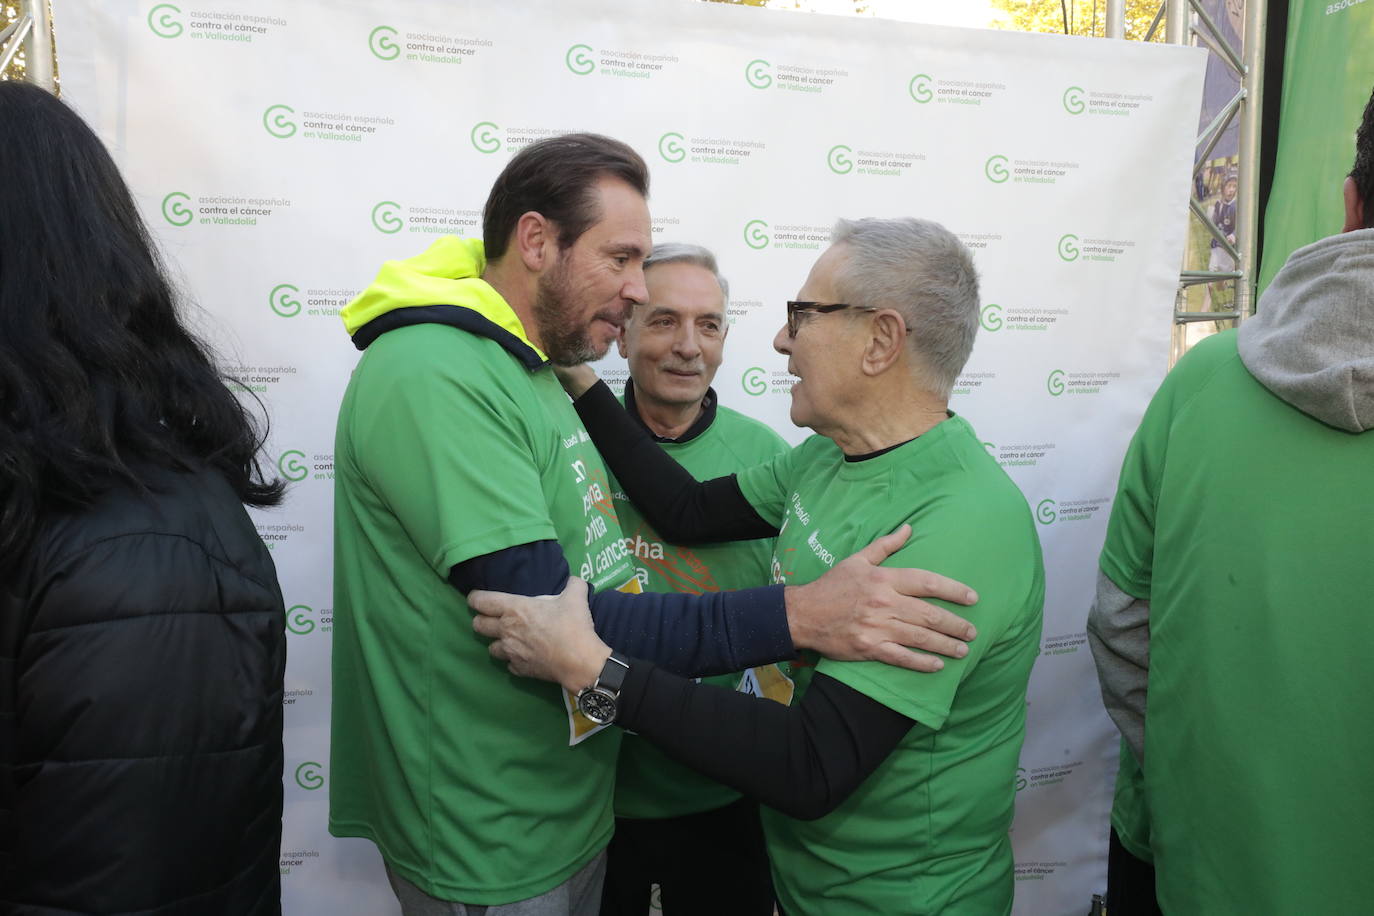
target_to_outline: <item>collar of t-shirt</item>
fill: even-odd
[[[625,384],[624,393],[624,405],[628,413],[635,421],[655,442],[681,444],[692,440],[704,433],[711,425],[715,418],[717,407],[717,397],[714,389],[709,387],[701,402],[701,412],[697,418],[681,436],[674,438],[658,436],[644,421],[640,415],[635,401],[633,379],[628,379]]]

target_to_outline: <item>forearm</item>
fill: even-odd
[[[650,661],[676,674],[692,677],[726,673],[795,657],[796,651],[789,634],[789,626],[781,585],[736,591],[707,593],[700,595],[671,593],[627,594],[613,591],[599,592],[591,597],[590,608],[597,635],[608,645],[625,654]]]
[[[603,382],[596,383],[575,401],[575,407],[594,443],[634,505],[664,538],[679,544],[739,540],[776,536],[777,528],[763,520],[744,497],[732,475],[701,483],[664,451],[635,423]]]
[[[617,723],[653,741],[676,759],[792,817],[807,820],[821,817],[837,808],[896,747],[915,722],[826,675],[816,674],[802,703],[789,707],[746,694],[688,681],[641,661],[633,662],[621,695]]]
[[[1095,599],[1089,614],[1087,630],[1088,639],[1098,674],[1104,706],[1138,760],[1144,760],[1144,731],[1147,699],[1149,655],[1149,601],[1131,596],[1120,589],[1099,570]]]

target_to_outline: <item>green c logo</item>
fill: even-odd
[[[686,157],[686,151],[679,143],[685,138],[680,133],[670,132],[660,136],[658,144],[658,150],[662,158],[669,163],[679,163]]]
[[[985,441],[980,443],[989,454],[995,453],[996,447],[994,443]]]
[[[1064,234],[1060,239],[1057,246],[1059,255],[1061,259],[1067,262],[1071,262],[1076,260],[1080,253],[1076,243],[1080,240],[1077,235],[1071,234]]]
[[[297,132],[297,125],[287,118],[287,114],[295,114],[294,109],[284,104],[278,104],[267,107],[263,115],[263,124],[268,133],[277,138],[289,138]]]
[[[147,23],[151,31],[159,37],[170,39],[180,36],[184,30],[181,22],[173,17],[173,13],[180,14],[181,10],[173,4],[157,4],[150,9],[147,19]]]
[[[913,100],[920,104],[925,104],[931,101],[933,94],[930,88],[931,77],[926,74],[916,74],[909,82],[908,91]]]
[[[489,154],[497,152],[501,145],[499,138],[493,131],[499,131],[499,126],[492,122],[480,122],[471,129],[470,138],[473,147],[479,152]]]
[[[741,379],[742,386],[745,392],[752,396],[762,395],[767,390],[766,371],[761,367],[751,367],[744,372]]]
[[[1026,770],[1022,767],[1017,767],[1017,777],[1015,781],[1015,791],[1019,792],[1027,786],[1027,781],[1025,777]]]
[[[851,148],[845,145],[836,145],[829,150],[827,156],[827,164],[831,171],[837,174],[846,174],[853,170],[853,162],[845,155],[852,152]]]
[[[985,163],[985,175],[991,182],[1000,184],[1006,182],[1010,176],[1007,167],[1008,157],[998,154],[990,157]]]
[[[312,616],[314,609],[305,605],[295,605],[287,610],[286,627],[290,632],[299,635],[307,635],[316,628],[316,623]]]
[[[1051,371],[1047,378],[1046,386],[1049,393],[1053,396],[1058,396],[1062,395],[1065,389],[1064,374],[1061,370],[1055,370]]]
[[[1073,86],[1069,86],[1064,92],[1062,96],[1062,103],[1065,110],[1072,115],[1077,115],[1082,114],[1086,107],[1083,98],[1084,91],[1081,87]]]
[[[190,196],[182,192],[172,192],[167,195],[162,202],[161,209],[163,216],[171,225],[180,227],[189,224],[193,218],[193,212],[183,204],[190,201]]]
[[[980,314],[980,323],[983,328],[990,332],[995,332],[1001,329],[1003,322],[1001,315],[1002,311],[1002,307],[997,304],[988,304],[981,309]]]
[[[772,84],[771,65],[768,61],[761,59],[756,59],[747,64],[745,70],[746,79],[750,86],[757,89],[766,89]]]
[[[304,453],[298,450],[287,450],[279,457],[278,466],[279,471],[290,481],[295,482],[304,479],[309,473],[308,469],[297,457],[304,459]]]
[[[568,69],[576,75],[584,76],[593,72],[595,68],[595,63],[588,53],[594,53],[594,49],[584,44],[575,44],[568,49],[565,55],[565,63]]]
[[[754,249],[763,249],[769,245],[771,238],[767,232],[768,225],[765,221],[756,219],[744,224],[744,238],[747,245]]]
[[[1047,498],[1040,501],[1037,506],[1035,514],[1037,522],[1043,525],[1048,525],[1053,523],[1057,516],[1055,509],[1056,505],[1055,500]]]
[[[291,284],[279,284],[269,292],[269,303],[273,311],[281,317],[293,317],[301,312],[301,303],[297,300],[292,298],[290,294],[299,292],[299,288]]]
[[[400,231],[404,224],[404,220],[397,215],[396,211],[401,206],[397,203],[390,201],[382,201],[372,208],[371,218],[374,228],[385,234],[394,234]]]
[[[392,40],[398,33],[396,29],[385,25],[379,25],[371,31],[368,38],[369,49],[374,56],[383,61],[391,61],[396,59],[400,56],[401,48]]]
[[[300,787],[307,790],[316,790],[324,784],[324,778],[320,772],[322,765],[316,762],[307,761],[299,765],[295,771],[295,780]]]

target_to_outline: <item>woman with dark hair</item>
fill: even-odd
[[[206,348],[184,328],[159,258],[125,184],[101,142],[74,112],[40,88],[0,81],[0,448],[0,913],[280,914],[279,852],[282,802],[282,692],[285,656],[284,611],[275,568],[243,506],[279,504],[284,485],[263,476],[257,457],[264,437],[218,373]]]

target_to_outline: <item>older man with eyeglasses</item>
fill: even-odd
[[[616,723],[654,741],[670,755],[761,800],[780,909],[787,914],[894,913],[1010,913],[1013,893],[1013,858],[1009,836],[1029,674],[1038,650],[1044,592],[1043,564],[1035,526],[1023,496],[981,444],[968,421],[947,410],[950,391],[972,348],[978,322],[977,278],[969,251],[936,223],[913,219],[840,221],[829,249],[817,260],[773,343],[798,379],[791,392],[791,419],[818,434],[766,464],[700,485],[671,461],[626,416],[607,389],[576,370],[564,380],[592,437],[632,499],[659,530],[678,541],[774,536],[773,579],[790,586],[808,582],[875,537],[910,525],[911,537],[884,565],[940,570],[979,592],[978,634],[964,657],[945,659],[926,674],[868,662],[841,662],[807,653],[789,665],[801,701],[789,707],[699,684],[614,652],[593,633],[578,583],[555,602],[473,593],[477,631],[498,638],[491,653],[510,662],[512,671],[602,691]]]

